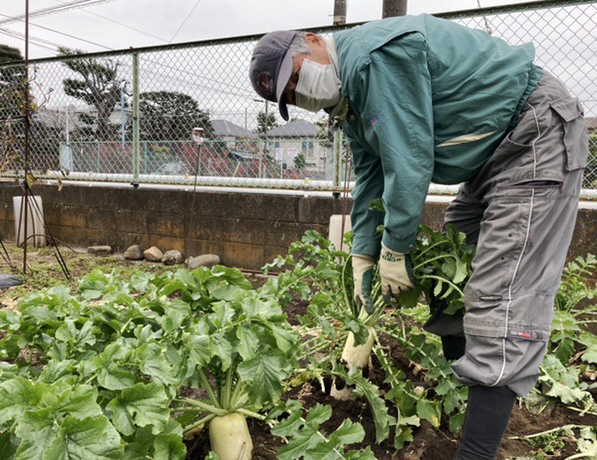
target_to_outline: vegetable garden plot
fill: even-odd
[[[420,328],[430,312],[424,304],[387,307],[378,301],[375,321],[353,308],[350,256],[335,250],[320,234],[309,232],[264,271],[279,273],[255,288],[239,270],[224,267],[122,276],[129,269],[95,271],[84,277],[76,288],[56,286],[25,295],[14,309],[0,309],[0,458],[124,458],[129,459],[214,458],[220,434],[207,433],[213,419],[243,435],[236,447],[225,441],[221,458],[247,458],[252,446],[253,458],[313,458],[446,459],[455,452],[467,392],[453,379],[438,340]],[[589,458],[596,453],[597,338],[594,333],[595,291],[585,280],[597,268],[596,258],[588,257],[569,264],[559,295],[552,339],[536,391],[518,403],[500,455],[512,458]],[[375,336],[370,366],[348,370],[340,358],[349,331],[358,343],[364,343],[371,329]],[[439,297],[465,280],[458,273],[460,263],[441,265],[445,290],[429,291]],[[342,401],[330,396],[331,383],[349,388],[352,400]],[[425,229],[430,243],[423,244],[422,251],[441,236]],[[439,243],[465,249],[455,233],[451,243]]]

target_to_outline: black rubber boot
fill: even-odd
[[[515,393],[507,387],[489,387],[478,385],[470,387],[466,415],[463,430],[463,437],[459,448],[453,460],[491,460],[495,459],[510,417],[516,397]]]
[[[464,336],[447,335],[441,337],[442,345],[444,356],[448,360],[457,360],[465,355],[465,350],[466,340]]]

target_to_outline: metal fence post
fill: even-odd
[[[132,162],[133,176],[132,185],[137,188],[139,184],[140,152],[140,139],[139,106],[139,57],[138,53],[133,53],[132,58],[133,56],[133,149]]]
[[[332,188],[335,192],[339,192],[342,188],[342,158],[343,132],[339,129],[334,131],[333,136],[333,157],[334,171]]]

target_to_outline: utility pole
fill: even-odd
[[[399,16],[403,16],[407,14],[407,0],[383,0],[382,18],[385,18]]]
[[[346,6],[347,0],[334,0],[334,4],[333,23],[335,25],[342,25],[346,23]]]
[[[25,0],[25,77],[23,91],[23,112],[24,134],[24,222],[23,245],[23,275],[26,275],[27,263],[28,227],[29,197],[29,159],[30,137],[30,114],[29,63],[29,0]],[[20,236],[17,231],[17,243]]]

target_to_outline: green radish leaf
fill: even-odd
[[[172,434],[160,434],[155,438],[154,445],[154,451],[153,460],[184,460],[186,457],[187,451],[180,435]]]
[[[343,455],[344,459],[349,460],[377,460],[377,458],[372,451],[370,447],[367,447],[364,451],[360,451],[356,450],[348,452]]]
[[[237,349],[240,355],[243,360],[248,360],[255,356],[260,351],[260,341],[255,331],[249,323],[243,323],[237,330],[237,338],[239,339],[239,343]]]
[[[398,450],[403,449],[406,444],[414,440],[413,431],[410,426],[406,427],[401,425],[396,427],[396,434],[394,440],[394,448]]]
[[[100,386],[109,390],[114,391],[122,390],[131,386],[137,383],[138,379],[134,373],[134,372],[122,369],[113,364],[106,368],[102,368],[97,375],[97,381]]]
[[[19,370],[17,364],[10,364],[4,361],[0,361],[0,384],[6,381],[11,380],[17,377]],[[0,392],[1,394],[1,389]]]
[[[0,458],[7,460],[13,460],[18,446],[18,439],[9,432],[5,432],[0,434]]]
[[[447,284],[448,288],[447,289],[442,295],[440,298],[445,299],[449,297],[450,295],[454,290],[454,286],[451,284]]]
[[[199,323],[200,327],[195,329],[195,334],[192,330],[190,335],[186,339],[185,344],[189,351],[189,357],[192,363],[202,367],[208,364],[212,358],[213,352],[212,341],[210,337],[203,327],[203,323]]]
[[[456,277],[457,269],[457,264],[456,260],[452,257],[448,257],[446,258],[445,258],[441,266],[441,270],[443,271],[444,275],[448,280],[452,280]]]
[[[452,280],[454,282],[453,283],[457,285],[463,281],[468,277],[469,273],[469,268],[466,263],[461,260],[462,259],[457,259],[456,262],[456,272]]]
[[[415,288],[401,293],[399,299],[399,304],[406,308],[414,308],[417,304],[419,300],[421,293],[421,289],[418,285]]]
[[[279,423],[273,426],[270,432],[276,436],[283,437],[293,436],[297,434],[305,422],[302,418],[302,413],[299,406],[298,410],[291,412],[289,416],[285,418]]]
[[[122,460],[137,460],[149,458],[149,453],[153,446],[153,442],[156,437],[152,434],[151,427],[139,427],[134,434],[134,438],[127,441]]]
[[[5,426],[6,423],[22,417],[25,412],[31,409],[36,408],[40,405],[47,386],[43,384],[35,384],[22,377],[18,377],[0,384],[0,426]]]
[[[543,385],[544,393],[548,396],[557,398],[565,404],[582,404],[586,401],[592,401],[592,397],[590,393],[580,388],[579,377],[579,369],[572,367],[567,367],[563,364],[553,355],[547,355],[540,369],[542,373],[538,381]]]
[[[151,376],[153,380],[166,386],[176,384],[178,381],[176,377],[179,369],[181,360],[176,351],[172,349],[169,350],[167,346],[163,346],[156,343],[148,343],[138,348],[136,353],[140,361],[140,370],[145,374]]]
[[[270,322],[269,325],[272,332],[276,341],[277,346],[283,353],[288,353],[296,347],[299,341],[297,334],[288,328],[288,326],[284,327]]]
[[[574,354],[575,352],[575,344],[574,340],[570,337],[565,337],[561,339],[556,348],[553,352],[556,357],[563,363],[567,363]]]
[[[449,417],[449,428],[450,432],[454,433],[458,433],[461,430],[464,423],[466,413],[464,411],[457,413]]]
[[[459,313],[461,315],[464,310],[465,306],[463,300],[450,300],[449,305],[444,311],[445,314],[450,314],[450,315]]]
[[[584,331],[580,335],[579,342],[585,346],[586,348],[581,358],[583,362],[593,364],[597,364],[597,335]]]
[[[423,399],[418,399],[416,406],[417,415],[422,419],[429,421],[434,428],[439,428],[440,424],[440,408],[438,403]]]
[[[211,336],[211,347],[213,356],[216,356],[220,358],[222,371],[226,371],[232,364],[232,360],[234,353],[235,348],[231,342],[227,338],[225,332],[219,332]]]
[[[322,441],[320,433],[316,429],[306,425],[301,431],[292,437],[292,439],[285,445],[278,450],[277,455],[278,460],[294,460],[304,458],[308,451],[314,448],[319,443]]]
[[[123,452],[120,436],[105,416],[101,416],[93,418],[86,418],[82,420],[67,416],[62,423],[57,437],[44,453],[44,460],[80,459],[93,460],[121,459]]]
[[[440,297],[443,287],[443,282],[438,280],[433,291],[433,296],[436,297]]]
[[[169,420],[168,399],[163,387],[159,384],[153,383],[146,384],[142,383],[138,383],[133,386],[122,390],[121,395],[109,402],[106,408],[116,429],[125,435],[129,435],[133,434],[137,426],[143,427],[151,425],[153,434],[159,434],[164,428]]]
[[[324,405],[317,403],[308,413],[306,419],[307,424],[314,424],[319,425],[325,422],[331,417],[332,413],[332,408],[328,405]]]
[[[389,437],[389,429],[390,425],[395,424],[395,419],[389,415],[387,407],[384,400],[380,395],[380,391],[378,387],[370,381],[362,376],[361,372],[356,369],[352,369],[349,373],[346,379],[347,383],[355,385],[355,394],[360,397],[364,396],[369,403],[371,415],[373,416],[376,432],[376,443],[380,443]]]
[[[250,384],[248,391],[254,404],[260,405],[266,402],[276,401],[283,392],[282,382],[290,373],[292,367],[284,354],[276,350],[272,350],[259,355],[248,361],[239,364],[238,369],[238,375],[243,382],[249,382]]]
[[[319,425],[327,420],[331,417],[332,413],[331,407],[326,405],[317,404],[307,414],[306,420],[301,419],[302,423],[301,429],[293,434],[291,440],[284,446],[278,450],[277,454],[278,460],[294,460],[305,457],[308,451],[312,449],[326,439],[319,432]]]
[[[44,452],[47,451],[54,442],[59,439],[59,435],[56,431],[55,420],[55,415],[51,408],[46,408],[38,410],[26,412],[20,419],[15,429],[15,435],[22,440],[16,452],[16,459],[21,460],[38,460],[44,458]]]
[[[139,325],[135,327],[133,333],[138,342],[140,346],[142,345],[149,346],[153,345],[161,339],[163,335],[163,331],[154,331],[151,324],[144,325]]]
[[[5,331],[14,331],[18,330],[21,324],[21,316],[16,312],[12,310],[9,310],[0,310],[0,330]]]
[[[44,368],[39,377],[39,381],[44,383],[51,384],[63,380],[71,384],[75,382],[77,378],[74,372],[77,362],[73,359],[61,360],[51,359]]]
[[[73,348],[81,351],[88,347],[92,346],[96,343],[96,339],[93,333],[93,323],[87,320],[80,330],[77,327],[74,320],[70,319],[66,319],[63,325],[56,330],[55,336],[56,340],[62,341],[67,343]]]
[[[342,445],[359,443],[363,440],[365,436],[365,432],[362,426],[358,423],[353,423],[350,419],[346,419],[338,429],[330,436],[330,440],[338,446]]]
[[[45,390],[45,393],[42,400],[42,404],[50,408],[57,413],[64,414],[80,419],[102,415],[102,409],[97,403],[98,392],[96,388],[88,385],[80,385],[73,387],[62,382],[58,382]]]
[[[217,328],[222,328],[228,325],[232,320],[235,316],[236,312],[231,304],[223,301],[213,304],[213,313],[209,314],[209,319],[212,325]]]

